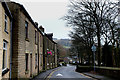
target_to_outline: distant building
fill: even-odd
[[[43,47],[44,45],[43,52],[44,50],[43,54],[44,52],[43,57],[43,66],[44,64],[43,68],[44,70],[51,69],[57,67],[57,42],[56,44],[53,40],[53,36],[52,38],[53,34],[54,33],[47,34],[43,32],[44,34],[44,38]],[[41,27],[41,31],[44,31],[44,28]],[[50,54],[49,53],[49,52],[53,54],[52,55]]]

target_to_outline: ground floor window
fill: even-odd
[[[40,55],[40,64],[42,67],[42,55]]]
[[[2,69],[3,69],[7,68],[7,41],[3,41],[3,60]]]
[[[28,71],[28,53],[26,53],[25,56],[25,61],[26,65],[25,70]]]
[[[37,59],[37,52],[35,55],[35,69],[37,66],[37,62],[38,64]]]

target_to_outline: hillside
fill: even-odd
[[[54,38],[53,40],[64,47],[65,48],[70,48],[71,46],[71,40],[69,39],[60,39]]]

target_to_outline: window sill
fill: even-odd
[[[37,67],[39,66],[35,66],[35,69],[39,68]]]
[[[25,74],[28,74],[29,72],[29,70],[27,70],[26,69]]]
[[[7,33],[8,34],[7,30],[3,30]]]
[[[4,76],[9,70],[10,69],[6,68],[2,70],[2,76]]]
[[[24,39],[29,42],[29,39],[27,38]]]
[[[36,45],[38,44],[36,43],[35,43]]]

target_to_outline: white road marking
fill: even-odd
[[[59,69],[55,70],[48,75],[50,76],[47,76],[46,80],[50,80],[50,79],[54,72],[55,72],[61,69],[62,68],[57,68]]]
[[[64,76],[62,74],[58,74],[55,76]]]

